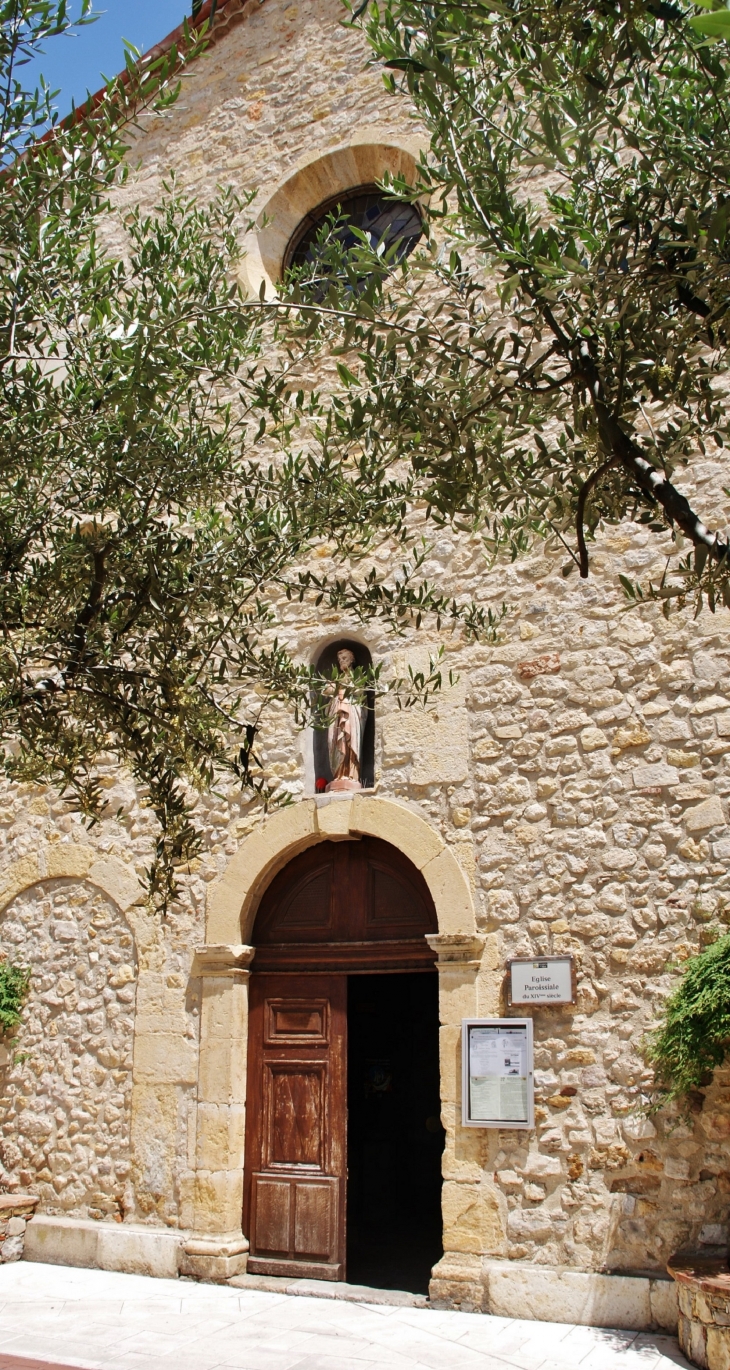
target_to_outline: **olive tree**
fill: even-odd
[[[730,603],[730,567],[721,476],[714,493],[715,520],[700,515],[681,491],[682,467],[704,452],[724,464],[730,430],[727,380],[730,337],[730,102],[728,96],[729,11],[702,0],[703,12],[670,0],[387,0],[358,8],[351,20],[364,26],[390,93],[407,100],[431,136],[414,185],[391,180],[391,190],[422,205],[435,244],[386,277],[374,306],[363,309],[353,288],[338,291],[351,402],[338,409],[337,439],[408,463],[432,517],[482,529],[489,550],[518,556],[539,537],[568,550],[564,571],[589,575],[589,545],[600,526],[630,518],[673,538],[660,584],[639,586],[622,577],[629,598],[658,597],[665,606]],[[337,334],[313,308],[303,331]]]
[[[396,628],[426,612],[468,621],[473,631],[490,630],[490,616],[463,610],[418,578],[419,557],[408,529],[409,480],[366,451],[341,453],[325,441],[331,406],[295,383],[292,359],[276,336],[276,315],[244,294],[239,283],[240,243],[249,224],[249,205],[224,188],[209,205],[194,204],[171,182],[155,209],[115,211],[115,193],[126,174],[130,126],[152,108],[159,117],[174,104],[181,71],[206,38],[185,33],[184,47],[147,67],[131,52],[124,76],[59,127],[53,123],[50,91],[26,92],[22,85],[22,60],[68,27],[65,0],[6,0],[0,6],[0,516],[0,736],[10,777],[56,785],[91,824],[104,812],[103,767],[127,766],[159,824],[159,841],[149,869],[150,893],[164,907],[176,890],[175,870],[196,851],[195,794],[225,773],[269,801],[273,790],[257,763],[256,735],[265,727],[267,702],[285,703],[301,721],[311,706],[312,671],[292,659],[277,635],[276,603],[297,596],[362,617],[381,615]],[[405,698],[422,698],[440,682],[437,668],[405,683]],[[391,573],[376,572],[367,555],[387,539],[396,559]],[[332,573],[314,571],[309,559],[326,542],[334,558]]]

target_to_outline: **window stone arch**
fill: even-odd
[[[397,141],[374,131],[363,130],[360,140],[318,154],[301,165],[272,191],[259,211],[256,230],[248,235],[245,243],[246,255],[243,266],[244,283],[252,294],[258,295],[263,284],[267,298],[274,295],[283,270],[288,246],[298,227],[308,214],[332,198],[358,187],[374,185],[387,174],[402,175],[410,182],[415,181],[418,158],[425,144],[416,140]]]

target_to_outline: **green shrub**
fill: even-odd
[[[683,1097],[707,1081],[713,1070],[724,1061],[730,1044],[730,935],[725,935],[688,961],[679,984],[664,1006],[662,1023],[647,1039],[645,1055],[655,1071],[657,1094],[654,1108]]]
[[[6,960],[0,960],[0,1034],[8,1033],[19,1025],[22,1006],[29,989],[31,973],[28,968],[14,965]]]

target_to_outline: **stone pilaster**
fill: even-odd
[[[194,1194],[194,1230],[186,1241],[180,1270],[197,1278],[222,1281],[244,1271],[248,1244],[241,1230],[243,1183],[247,1028],[249,967],[255,948],[242,945],[207,945],[196,950],[192,973],[202,980]]]
[[[481,1184],[480,1134],[461,1128],[461,1022],[464,1017],[474,1017],[478,1012],[478,982],[486,937],[474,934],[442,933],[427,938],[438,957],[442,1118],[447,1133],[444,1153],[442,1201],[444,1255],[434,1268],[429,1291],[431,1300],[442,1306],[459,1307],[465,1310],[482,1310],[484,1296],[482,1261],[485,1231],[494,1226],[485,1210],[485,1198]]]

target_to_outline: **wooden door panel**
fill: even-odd
[[[258,1251],[275,1256],[287,1257],[290,1253],[291,1212],[292,1188],[289,1179],[274,1179],[266,1175],[257,1175],[253,1177],[254,1195],[253,1209],[255,1225],[251,1235]]]
[[[296,969],[290,950],[299,948],[302,971],[319,945],[337,945],[343,948],[361,943],[361,959],[374,942],[414,941],[414,951],[419,939],[425,952],[424,935],[438,932],[435,908],[425,879],[401,853],[380,838],[365,837],[357,841],[325,842],[302,853],[274,878],[261,903],[254,930],[258,967],[290,949],[289,959],[281,963],[283,968]]]
[[[327,1126],[327,1071],[325,1062],[278,1061],[266,1063],[264,1085],[264,1142],[262,1162],[266,1168],[277,1166],[305,1166],[315,1168],[325,1173],[327,1158],[324,1148]]]
[[[337,1233],[338,1181],[332,1178],[301,1180],[273,1178],[266,1174],[253,1175],[255,1225],[252,1231],[252,1240],[260,1256],[291,1260],[308,1259],[327,1261],[331,1259]]]
[[[323,933],[332,928],[332,874],[329,866],[303,880],[283,904],[280,914],[279,926],[286,933],[296,937],[304,934]]]
[[[329,1003],[327,999],[281,999],[271,998],[266,1000],[266,1026],[264,1044],[270,1046],[298,1045],[327,1046],[329,1042]]]
[[[338,1183],[332,1180],[313,1181],[301,1181],[296,1187],[294,1213],[293,1252],[298,1256],[307,1256],[318,1259],[328,1259],[332,1249],[337,1227]]]
[[[250,984],[249,1042],[244,1227],[251,1245],[248,1266],[250,1272],[339,1279],[345,1274],[346,1078],[346,978],[342,975],[253,975]]]

